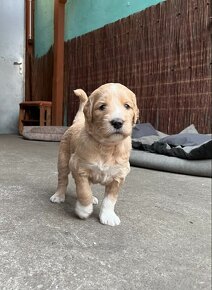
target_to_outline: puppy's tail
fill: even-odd
[[[78,111],[73,121],[73,123],[78,122],[84,122],[84,115],[83,110],[88,100],[87,94],[81,89],[77,89],[75,90],[74,91],[75,95],[79,97],[80,102]]]
[[[75,90],[74,91],[75,95],[79,97],[80,101],[80,105],[82,103],[86,103],[88,99],[87,94],[81,89],[77,89]]]

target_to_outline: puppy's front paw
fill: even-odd
[[[84,219],[88,218],[93,211],[93,204],[87,205],[89,206],[84,206],[81,204],[80,203],[78,200],[76,203],[76,206],[75,211],[78,216],[82,219]]]
[[[61,194],[57,192],[52,196],[51,195],[50,201],[54,203],[60,203],[65,201],[65,194]]]
[[[114,211],[110,210],[103,210],[100,214],[100,221],[101,223],[106,225],[115,226],[120,224],[120,220],[118,216],[116,215]]]

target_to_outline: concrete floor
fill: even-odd
[[[74,191],[72,178],[70,184],[69,193],[64,204],[52,204],[49,199],[56,189],[57,173],[56,167],[58,143],[27,141],[17,136],[10,136],[0,135],[0,285],[0,289],[18,289],[22,290],[29,289],[79,289],[83,290],[120,289],[151,289],[171,290],[210,289],[210,251],[211,247],[210,234],[210,216],[211,182],[209,178],[195,177],[136,168],[132,168],[120,195],[116,210],[121,219],[121,225],[116,227],[102,226],[98,220],[99,205],[95,206],[94,214],[86,221],[79,220],[74,213],[75,198],[70,195]],[[97,185],[93,190],[101,201],[103,188]]]

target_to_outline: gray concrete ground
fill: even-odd
[[[101,225],[98,220],[99,205],[95,206],[94,214],[86,221],[79,220],[74,213],[75,198],[70,195],[74,192],[73,179],[70,180],[69,192],[65,203],[59,205],[50,203],[49,199],[56,189],[57,171],[56,167],[58,143],[53,143],[24,140],[17,136],[10,136],[0,135],[0,276],[0,289],[10,290],[15,289],[74,289],[88,290],[113,289],[186,289],[210,289],[210,228],[210,218],[211,182],[209,178],[195,177],[162,172],[137,168],[132,168],[120,195],[116,210],[121,219],[121,226],[113,227]],[[93,188],[98,198],[102,200],[103,187],[97,186]]]

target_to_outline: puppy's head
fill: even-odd
[[[85,116],[87,129],[92,136],[98,141],[102,143],[117,143],[121,141],[125,138],[131,135],[133,125],[135,124],[138,118],[139,112],[137,107],[135,94],[130,90],[126,87],[120,84],[116,83],[109,83],[101,86],[92,93],[88,99],[88,101],[84,109]]]

